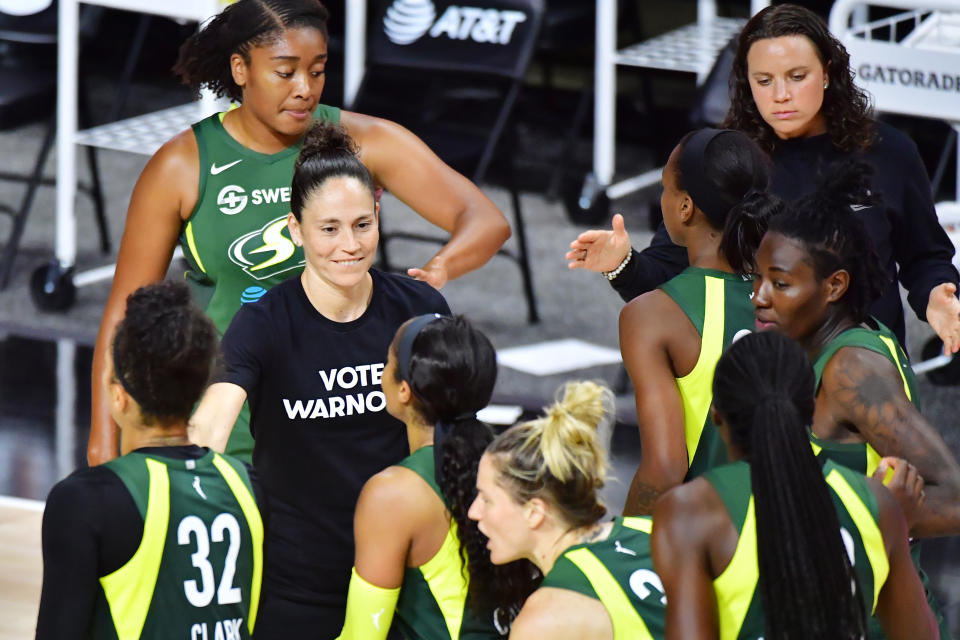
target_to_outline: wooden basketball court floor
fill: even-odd
[[[0,496],[0,640],[26,640],[34,637],[42,580],[41,529],[43,502]]]

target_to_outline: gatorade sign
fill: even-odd
[[[436,8],[432,0],[395,0],[387,9],[383,22],[384,31],[392,43],[399,45],[408,45],[426,35],[432,38],[445,37],[456,40],[471,40],[475,42],[505,45],[509,44],[517,24],[525,21],[528,17],[522,11],[470,6],[448,5],[438,20]]]
[[[441,0],[382,0],[378,5],[369,39],[371,60],[375,63],[396,64],[422,67],[501,72],[515,64],[532,44],[532,38],[538,25],[543,0],[468,0],[464,3]]]

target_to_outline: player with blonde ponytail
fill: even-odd
[[[541,587],[528,598],[511,629],[511,638],[584,638],[609,639],[625,637],[643,639],[662,638],[665,603],[659,579],[654,571],[649,546],[650,518],[617,518],[603,523],[606,508],[598,494],[606,481],[607,461],[604,438],[598,431],[614,405],[611,390],[594,382],[569,382],[562,390],[556,403],[547,409],[544,417],[512,427],[495,439],[487,448],[480,462],[477,477],[478,494],[468,514],[489,539],[490,560],[496,565],[527,558],[545,575]]]

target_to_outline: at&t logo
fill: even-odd
[[[221,212],[226,215],[234,215],[240,213],[245,207],[248,201],[248,197],[242,187],[235,185],[227,185],[221,189],[217,197],[217,203]]]
[[[395,0],[387,10],[383,21],[385,34],[396,45],[409,45],[428,33],[430,37],[435,38],[445,35],[450,39],[461,40],[471,39],[476,42],[505,45],[509,43],[516,26],[527,19],[527,15],[519,11],[464,6],[450,5],[435,23],[436,10],[432,0]]]

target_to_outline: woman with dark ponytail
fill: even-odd
[[[864,224],[853,211],[873,203],[869,165],[848,162],[831,168],[817,190],[771,220],[757,253],[753,300],[757,329],[782,332],[802,346],[815,368],[816,418],[811,425],[814,447],[823,456],[867,475],[874,474],[884,456],[903,458],[915,466],[926,482],[925,501],[911,525],[911,536],[924,537],[960,534],[960,467],[936,429],[920,414],[918,392],[908,359],[892,331],[870,315],[871,306],[887,282]],[[914,544],[914,555],[919,558],[919,544]]]
[[[666,599],[650,553],[650,517],[619,517],[604,521],[606,507],[598,495],[606,482],[609,416],[614,404],[612,391],[602,385],[589,381],[567,383],[541,418],[512,427],[493,440],[481,459],[477,474],[477,496],[468,514],[489,539],[490,561],[499,565],[526,558],[545,575],[540,586],[525,602],[510,632],[511,640],[620,640],[663,640]]]
[[[777,198],[765,193],[769,177],[768,161],[758,147],[742,133],[727,130],[705,129],[688,134],[674,149],[663,172],[663,194],[661,198],[665,224],[674,243],[687,249],[690,267],[658,288],[633,300],[620,313],[620,342],[623,359],[635,390],[642,449],[640,464],[628,493],[625,514],[650,514],[658,494],[725,461],[722,445],[709,425],[710,381],[718,356],[740,331],[752,329],[753,323],[749,281],[742,276],[752,271],[752,257],[765,229],[765,220],[782,205]]]
[[[286,229],[293,165],[312,121],[342,124],[359,148],[358,154],[376,186],[387,189],[430,222],[451,233],[449,242],[421,268],[410,269],[408,274],[440,289],[445,283],[485,264],[511,234],[503,214],[474,184],[441,161],[419,138],[394,122],[346,111],[320,103],[328,57],[327,11],[318,0],[239,0],[229,3],[182,46],[174,72],[196,93],[203,87],[235,103],[230,110],[209,116],[165,143],[151,158],[133,190],[111,291],[103,316],[94,357],[92,419],[88,458],[93,465],[117,456],[117,430],[109,415],[104,387],[99,381],[113,327],[123,314],[126,296],[140,286],[164,279],[175,247],[179,244],[189,265],[187,277],[221,336],[242,304],[255,300],[271,287],[301,272],[305,257]],[[229,451],[248,460],[253,446],[245,407],[230,441]]]
[[[506,636],[512,618],[532,586],[533,568],[526,561],[496,568],[490,561],[486,538],[466,514],[476,494],[476,469],[481,456],[494,437],[490,428],[476,418],[476,412],[488,405],[497,376],[496,353],[488,338],[463,318],[430,314],[413,318],[399,329],[391,345],[382,381],[388,413],[405,423],[411,456],[370,478],[360,494],[354,519],[356,554],[341,640],[383,640],[394,616],[404,638],[430,640],[480,639]]]
[[[292,637],[334,638],[343,622],[353,554],[353,511],[362,486],[371,477],[410,453],[400,424],[387,413],[381,379],[390,344],[398,328],[410,318],[426,313],[450,314],[443,296],[425,282],[371,268],[377,248],[379,207],[372,178],[356,154],[356,145],[342,128],[318,123],[308,132],[295,166],[287,225],[293,242],[302,247],[306,264],[301,275],[274,286],[257,301],[241,306],[221,341],[222,365],[191,419],[194,440],[222,452],[244,401],[249,400],[254,464],[270,499],[271,523],[266,531],[263,594],[257,628],[263,638]]]
[[[744,336],[727,349],[717,365],[713,385],[713,418],[733,461],[665,494],[657,503],[653,519],[652,554],[667,594],[667,637],[672,639],[733,638],[856,640],[867,637],[867,616],[875,612],[888,638],[908,640],[938,639],[937,626],[909,554],[906,521],[895,499],[879,480],[864,476],[830,461],[821,467],[810,448],[806,430],[814,414],[814,376],[803,349],[786,337],[772,332]],[[893,484],[907,486],[908,465],[897,460]]]

